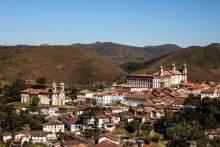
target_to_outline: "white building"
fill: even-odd
[[[111,103],[111,95],[107,93],[103,92],[97,92],[99,93],[95,93],[93,96],[93,100],[95,100],[97,104],[100,104],[104,105],[110,103]]]
[[[57,132],[64,132],[64,124],[62,122],[58,121],[52,121],[42,124],[43,128],[43,131],[56,133]]]
[[[149,88],[160,88],[169,87],[172,85],[177,85],[181,83],[181,81],[187,81],[187,68],[185,62],[181,70],[176,70],[175,64],[173,63],[171,67],[171,70],[165,71],[164,71],[162,66],[159,67],[159,71],[153,74],[154,75],[138,74],[131,74],[127,76],[127,84],[132,85],[144,85],[148,87]]]
[[[77,100],[79,101],[86,102],[86,99],[92,99],[93,97],[94,92],[93,92],[89,90],[83,90],[77,93]]]
[[[67,128],[72,132],[75,132],[80,130],[81,125],[76,123],[80,120],[79,119],[78,117],[74,117],[72,118],[70,119],[72,120],[67,120],[66,123]]]
[[[219,98],[220,96],[220,87],[216,87],[218,88],[210,88],[205,90],[201,92],[201,99],[205,98],[203,97],[215,98]]]
[[[44,115],[56,116],[60,113],[57,112],[59,112],[59,108],[57,107],[51,106],[53,107],[45,107],[41,108],[41,113]]]
[[[41,89],[37,89],[29,88],[21,92],[21,102],[32,103],[32,99],[35,97],[39,97],[40,99],[40,104],[45,104],[52,105],[61,106],[65,105],[65,99],[64,84],[65,83],[61,82],[58,88],[55,82],[52,83],[52,88],[47,88],[43,90]]]
[[[108,123],[109,123],[109,118],[103,114],[100,114],[96,115],[95,119],[95,123],[98,128],[102,128],[103,126],[103,129],[105,125],[103,124]]]
[[[12,133],[8,132],[5,132],[1,134],[2,136],[2,138],[3,142],[7,142],[8,140],[12,139]]]

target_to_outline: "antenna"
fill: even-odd
[[[5,41],[5,47],[7,45]]]

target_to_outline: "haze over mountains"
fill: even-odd
[[[125,63],[130,61],[137,62],[141,62],[146,61],[157,58],[172,52],[178,51],[184,49],[176,45],[170,44],[166,44],[164,45],[154,46],[138,47],[125,45],[113,43],[111,42],[105,42],[101,43],[99,42],[95,42],[97,43],[87,44],[72,44],[75,46],[81,46],[86,47],[93,51],[94,51],[99,54],[106,57],[112,61],[113,62],[119,65],[120,64]]]

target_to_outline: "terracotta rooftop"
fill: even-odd
[[[104,140],[106,141],[102,141],[101,143],[91,146],[94,147],[118,147],[120,146],[108,140]]]
[[[83,91],[79,91],[78,94],[82,94],[95,93],[89,90],[81,90]]]
[[[30,135],[33,136],[46,136],[50,133],[44,131],[38,130],[40,131],[30,131]]]
[[[66,122],[69,124],[76,124],[79,120],[79,118],[77,117],[72,117],[71,119]]]
[[[53,125],[64,125],[62,122],[58,121],[52,121],[42,124],[42,126]]]
[[[202,91],[201,93],[216,93],[214,92],[219,93],[220,93],[220,87],[216,88],[210,88]]]
[[[148,99],[152,99],[157,98],[155,96],[150,93],[148,94],[127,94],[126,93],[125,98],[141,98]]]
[[[102,135],[101,133],[100,138],[105,137],[113,141],[121,139],[118,137],[119,136],[109,133],[105,133],[103,134]]]
[[[220,135],[220,128],[216,128],[218,129],[213,129],[206,131],[207,134],[212,135]]]
[[[8,136],[13,134],[9,132],[5,132],[0,135],[4,136]]]

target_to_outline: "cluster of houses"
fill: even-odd
[[[121,143],[121,137],[113,133],[118,126],[125,126],[135,120],[142,124],[153,124],[159,118],[165,115],[165,111],[177,112],[184,108],[184,102],[188,95],[192,94],[201,99],[205,97],[215,98],[216,97],[220,97],[220,87],[216,84],[208,84],[205,82],[195,84],[193,83],[187,82],[187,66],[184,64],[181,70],[176,70],[175,64],[172,64],[171,69],[165,72],[161,66],[158,72],[152,75],[138,74],[127,76],[127,84],[114,84],[110,87],[102,91],[97,91],[83,90],[78,92],[76,101],[81,105],[75,106],[67,106],[68,103],[72,104],[71,100],[68,99],[64,90],[64,83],[62,82],[57,86],[55,82],[52,83],[52,87],[43,90],[39,89],[33,89],[29,88],[21,92],[21,102],[26,102],[31,103],[34,97],[36,96],[40,98],[40,104],[45,104],[48,106],[40,107],[40,112],[30,112],[39,115],[43,115],[46,122],[42,124],[42,130],[35,131],[25,130],[13,133],[7,132],[2,133],[3,141],[6,142],[10,139],[14,145],[20,146],[25,142],[40,142],[45,143],[51,140],[55,140],[57,137],[56,133],[61,132],[65,133],[67,135],[82,135],[85,129],[93,129],[98,128],[106,131],[109,133],[100,134],[97,144],[91,145],[95,147],[112,146],[119,146]],[[74,145],[83,147],[88,146],[85,142],[65,141],[60,144],[60,146],[72,146]],[[220,137],[220,133],[219,128],[215,130],[209,130],[205,132],[211,140],[214,137]],[[86,114],[89,108],[96,107],[97,104],[102,109],[93,115]],[[15,107],[17,113],[28,108]]]

